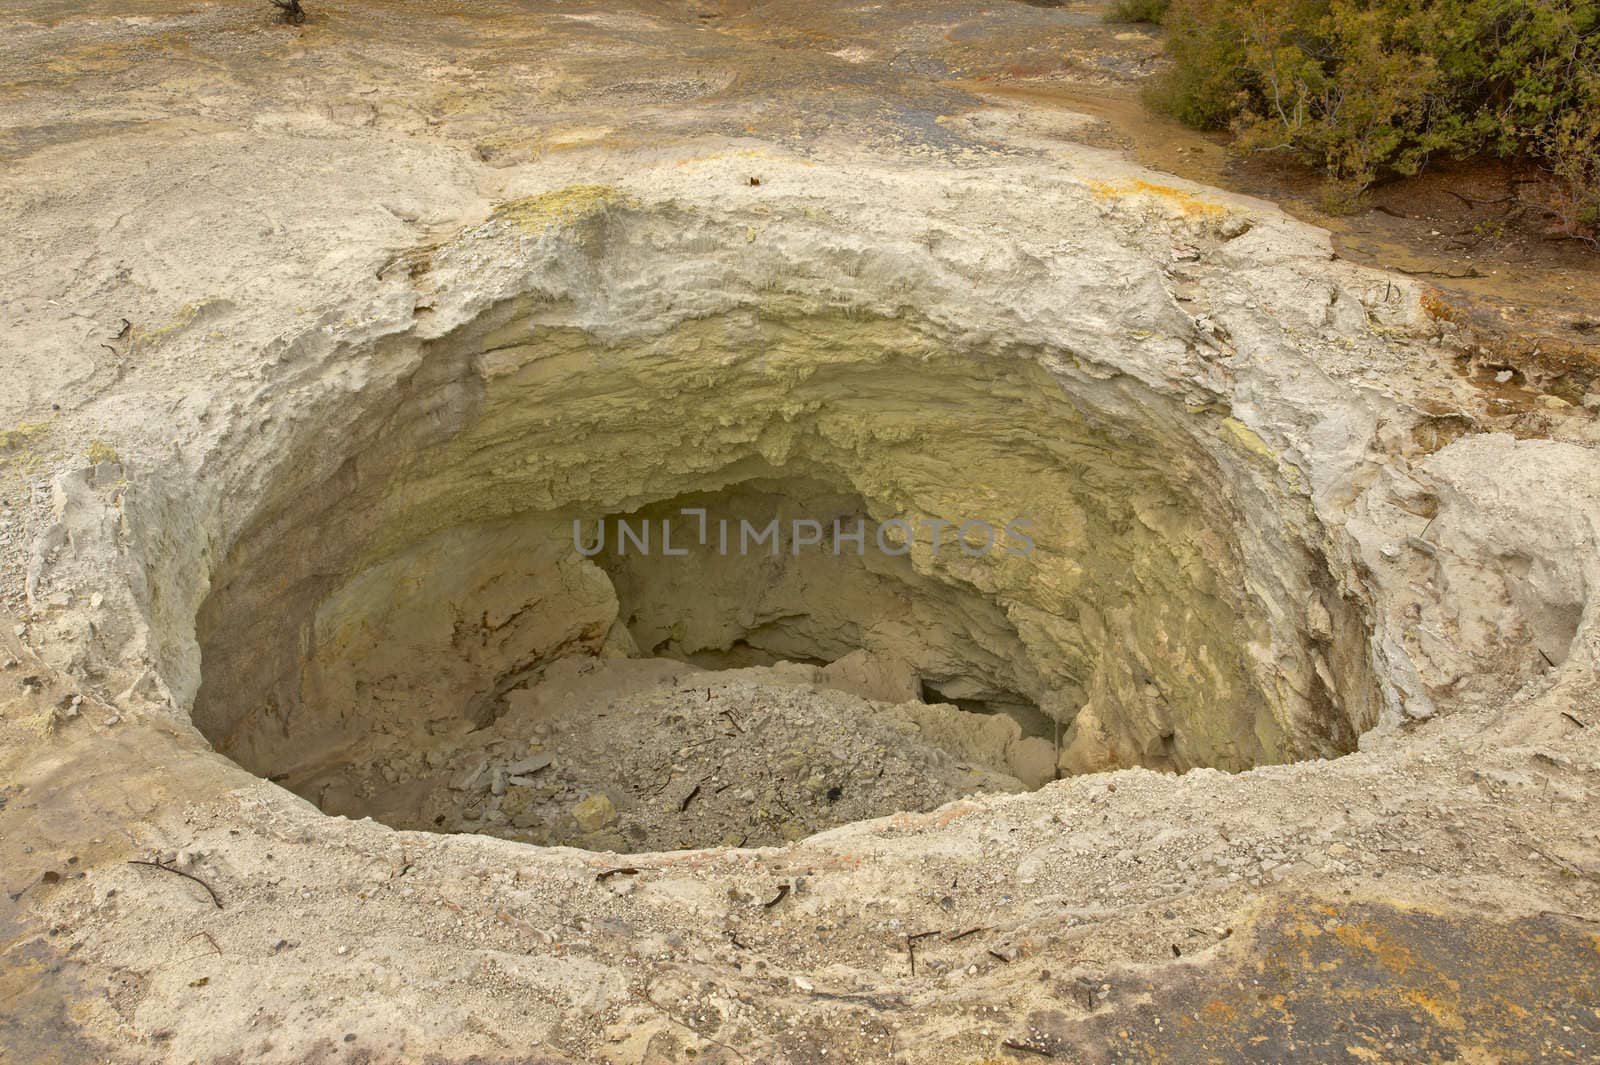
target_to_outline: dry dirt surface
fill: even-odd
[[[1469,292],[1393,258],[1350,222],[1335,236],[1253,195],[1204,137],[1161,172],[1133,96],[1161,43],[1085,4],[309,0],[297,25],[263,2],[19,2],[0,45],[0,1063],[946,1063],[1589,1062],[1600,1060],[1600,389],[1557,248],[1504,292],[1493,279],[1523,231],[1485,226]],[[684,511],[909,526],[873,551],[840,550],[840,536],[757,556],[588,554],[571,522]],[[980,551],[931,538],[928,522],[1034,520]],[[1495,178],[1454,190],[1489,202]]]

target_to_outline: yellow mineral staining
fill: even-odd
[[[21,424],[9,430],[0,430],[0,450],[13,451],[21,449],[31,441],[45,433],[49,427],[49,421],[40,421]]]
[[[47,462],[47,456],[41,452],[38,446],[48,434],[51,425],[48,419],[36,422],[22,423],[8,430],[0,430],[0,470],[11,470],[26,474],[41,468]]]
[[[169,321],[153,327],[133,326],[130,333],[133,340],[141,344],[160,341],[180,332],[195,322],[213,301],[205,300],[198,303],[187,303],[181,306]]]
[[[1188,191],[1172,186],[1154,183],[1140,179],[1131,179],[1117,182],[1091,181],[1088,187],[1097,195],[1105,198],[1118,199],[1140,196],[1152,197],[1175,209],[1180,214],[1192,217],[1220,217],[1229,213],[1227,208]]]
[[[99,440],[93,440],[86,451],[85,456],[88,462],[94,465],[105,463],[117,463],[121,461],[118,453],[111,445]]]
[[[591,216],[611,206],[626,203],[628,199],[615,188],[599,185],[574,185],[546,193],[505,202],[499,205],[492,214],[495,219],[509,223],[528,235],[537,235],[553,228],[571,224]]]
[[[1305,483],[1300,470],[1290,462],[1282,460],[1262,438],[1242,422],[1232,417],[1226,417],[1221,420],[1218,435],[1236,444],[1276,468],[1287,484],[1297,492],[1305,492]]]
[[[1241,422],[1232,417],[1225,417],[1221,423],[1225,438],[1231,439],[1250,452],[1272,463],[1277,462],[1277,457],[1261,437]]]

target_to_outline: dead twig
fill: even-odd
[[[772,899],[762,904],[764,909],[770,909],[774,907],[784,900],[790,893],[791,888],[789,884],[785,883],[778,886],[777,893]]]
[[[1084,998],[1084,1007],[1086,1011],[1093,1012],[1095,1003],[1094,990],[1092,986],[1080,982],[1077,986],[1083,992]]]
[[[1537,915],[1547,917],[1559,917],[1581,922],[1592,924],[1600,924],[1600,918],[1585,916],[1561,911],[1543,910]]]
[[[1576,716],[1566,711],[1560,711],[1561,715],[1571,721],[1580,728],[1586,728],[1587,724]]]
[[[907,934],[905,938],[911,976],[916,976],[916,967],[915,944],[919,940],[940,934],[936,929],[919,933]]]
[[[196,938],[203,938],[210,944],[211,950],[182,959],[182,963],[215,954],[219,956],[223,954],[222,950],[213,937],[208,932],[202,931],[185,938],[185,944]]]
[[[1424,269],[1409,269],[1397,266],[1392,268],[1396,271],[1409,276],[1427,276],[1448,279],[1456,279],[1479,278],[1484,275],[1474,267],[1469,267],[1464,272],[1454,273],[1448,271]]]
[[[199,877],[160,862],[152,860],[130,860],[127,864],[156,868],[179,876],[201,885],[208,893],[215,907],[220,910],[223,906],[215,890],[204,880]]]
[[[1499,204],[1509,202],[1513,197],[1507,196],[1494,199],[1479,200],[1449,189],[1441,189],[1447,194],[1459,200],[1468,206],[1474,208],[1478,206]]]
[[[1056,1057],[1052,1052],[1026,1043],[1006,1038],[1001,1044],[1003,1048],[1024,1053],[1050,1058]]]
[[[636,875],[641,871],[637,868],[633,867],[618,867],[606,870],[597,874],[596,878],[596,882],[603,882],[614,876],[621,875]]]

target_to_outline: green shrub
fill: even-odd
[[[1166,76],[1153,83],[1148,93],[1151,103],[1188,125],[1202,129],[1226,128],[1248,103],[1245,87],[1248,76],[1245,41],[1237,0],[1180,0],[1169,9],[1164,21],[1169,35],[1165,46],[1172,63]]]
[[[1331,198],[1349,201],[1381,176],[1415,173],[1432,155],[1479,153],[1537,158],[1571,194],[1571,225],[1594,226],[1600,212],[1600,0],[1173,0],[1165,18],[1172,69],[1152,90],[1152,102],[1195,127],[1233,128],[1243,149],[1291,151],[1319,165],[1329,177]]]
[[[1142,23],[1160,23],[1168,9],[1171,0],[1113,0],[1105,19],[1111,22]]]

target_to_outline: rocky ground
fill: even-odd
[[[1339,260],[1330,237],[1263,202],[1143,168],[1124,156],[1095,106],[1159,61],[1150,31],[1104,24],[1095,4],[423,3],[310,2],[304,25],[286,26],[264,4],[27,0],[0,45],[0,596],[0,1062],[52,1062],[1292,1062],[1593,1061],[1600,1056],[1600,836],[1590,816],[1600,784],[1600,478],[1597,371],[1582,350],[1508,363],[1427,279]],[[398,389],[441,424],[514,363],[515,344],[467,351],[467,382],[430,378],[427,346],[517,300],[524,318],[591,342],[598,368],[628,351],[647,379],[663,334],[688,321],[707,350],[725,321],[895,322],[964,359],[1029,359],[1106,425],[1155,424],[1245,472],[1210,497],[1243,531],[1259,590],[1314,555],[1324,598],[1264,619],[1252,645],[1266,658],[1273,631],[1306,630],[1328,677],[1370,664],[1383,700],[1352,754],[1233,773],[1129,768],[1052,781],[1011,735],[948,742],[956,712],[838,690],[815,673],[688,676],[565,680],[558,722],[530,686],[487,728],[374,736],[279,785],[219,755],[190,719],[203,670],[196,623],[262,498],[301,499],[335,539],[372,470],[341,455],[350,439],[394,439],[381,399]],[[251,614],[219,629],[266,627],[295,590],[331,578],[288,561]],[[495,482],[530,464],[497,454],[461,507],[490,506]],[[1346,604],[1362,638],[1342,645],[1323,600]],[[881,757],[888,783],[862,787],[863,767]],[[1309,706],[1339,687],[1301,678]],[[645,472],[671,463],[640,447]]]

